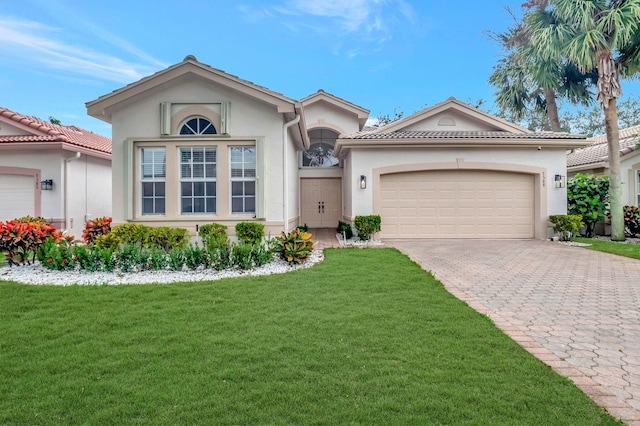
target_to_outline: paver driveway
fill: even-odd
[[[385,240],[385,244],[397,248],[434,275],[454,295],[493,319],[496,324],[524,347],[561,374],[570,378],[586,393],[613,415],[630,424],[640,425],[640,261],[547,241],[523,240]]]

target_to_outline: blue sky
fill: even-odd
[[[388,0],[163,0],[146,1],[126,0],[98,1],[78,0],[0,0],[0,105],[20,113],[46,119],[53,115],[64,124],[75,125],[110,137],[110,125],[86,115],[85,103],[180,61],[190,53],[202,62],[296,99],[301,99],[320,88],[370,110],[370,117],[393,113],[395,108],[408,114],[453,96],[463,101],[485,99],[490,110],[494,91],[486,82],[500,53],[499,47],[484,34],[484,30],[503,31],[513,22],[505,6],[518,12],[522,0],[508,0],[492,2],[432,0],[428,1]],[[622,85],[629,96],[638,96],[635,83]]]

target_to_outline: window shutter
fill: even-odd
[[[227,135],[229,134],[229,118],[230,106],[230,102],[222,102],[220,105],[220,112],[221,126],[219,133]]]
[[[160,133],[163,137],[171,134],[171,102],[161,102],[160,105]]]
[[[256,210],[255,214],[257,219],[265,219],[265,185],[266,181],[265,176],[264,140],[259,138],[256,142]]]
[[[134,189],[134,178],[133,147],[133,140],[128,139],[123,142],[124,169],[123,171],[124,183],[123,194],[124,198],[125,218],[128,221],[133,219],[133,211],[134,201],[133,197]]]

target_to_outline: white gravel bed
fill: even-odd
[[[336,233],[336,237],[341,247],[342,246],[348,246],[369,247],[384,246],[384,243],[380,240],[360,240],[356,237],[349,239],[345,240],[344,235],[340,233]]]
[[[238,270],[228,270],[218,271],[210,269],[206,269],[191,271],[164,271],[116,272],[59,271],[55,271],[44,268],[37,261],[35,264],[0,268],[0,280],[13,281],[26,284],[39,285],[57,285],[61,286],[80,285],[108,285],[165,283],[206,281],[234,277],[279,274],[310,267],[324,260],[323,250],[315,250],[303,265],[291,265],[279,259],[273,262],[254,269],[244,271]]]

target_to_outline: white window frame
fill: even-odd
[[[215,215],[217,212],[217,146],[182,146],[178,148],[178,165],[179,187],[178,191],[179,203],[179,215]],[[191,195],[187,196],[183,195],[183,183],[191,183]],[[185,198],[191,198],[191,211],[188,212],[184,211],[184,204]],[[195,195],[195,184],[203,183],[203,191],[202,195]],[[202,199],[204,211],[194,211],[197,199]],[[202,151],[202,162],[194,162],[194,151]],[[202,176],[194,176],[194,166],[202,164]],[[187,163],[183,162],[183,151],[190,151],[190,161]],[[209,183],[214,183],[214,195],[208,194],[207,187]],[[207,151],[214,153],[214,161],[207,162]],[[207,211],[208,204],[213,199],[213,211]],[[184,166],[188,166],[190,176],[184,176]],[[213,173],[207,173],[207,166],[213,166]]]
[[[166,186],[166,166],[167,160],[166,151],[166,147],[141,147],[139,156],[140,176],[140,213],[142,216],[165,215],[167,207]],[[151,196],[145,196],[144,188],[146,183],[152,183],[153,193]],[[145,199],[149,199],[153,200],[153,211],[149,212],[145,212]],[[159,183],[164,184],[164,195],[160,196],[156,195],[157,189],[155,185]],[[156,162],[156,153],[161,151],[165,154],[162,162]],[[161,199],[164,201],[162,212],[157,211],[156,202]],[[151,162],[145,162],[145,150],[151,151]],[[151,176],[145,176],[145,165],[151,165]],[[156,165],[162,165],[162,172],[156,174]]]
[[[257,163],[258,159],[257,152],[257,147],[253,145],[237,145],[235,146],[230,146],[228,151],[229,159],[229,193],[230,199],[229,207],[231,215],[240,214],[256,214],[258,206],[257,181]],[[243,191],[242,195],[234,195],[233,190],[233,183],[243,182]],[[242,149],[242,161],[238,162],[233,162],[233,150]],[[242,211],[234,211],[234,200],[242,199]],[[254,158],[252,163],[246,161],[246,154],[247,150],[253,150],[253,156]],[[247,194],[246,189],[246,183],[253,183],[253,194]],[[247,200],[253,197],[253,210],[247,210]],[[241,171],[241,176],[233,176],[234,165],[236,165],[235,169]],[[251,164],[253,168],[249,167]]]

